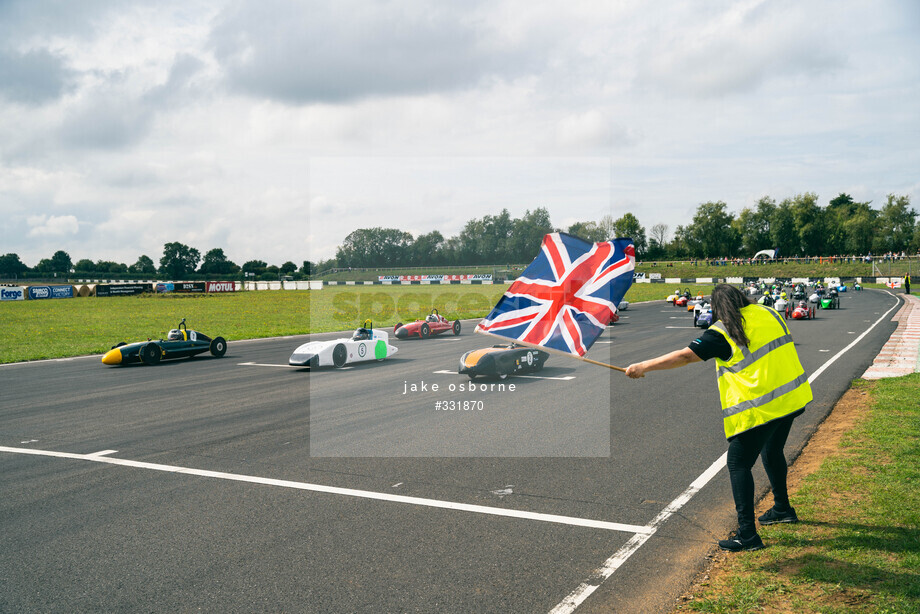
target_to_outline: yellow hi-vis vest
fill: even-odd
[[[748,347],[740,347],[732,340],[721,321],[715,323],[709,328],[723,335],[733,350],[731,358],[726,361],[716,358],[717,379],[722,407],[725,433],[728,438],[801,409],[813,398],[808,378],[800,362],[787,326],[782,316],[771,308],[755,304],[742,307],[743,328],[749,340]]]

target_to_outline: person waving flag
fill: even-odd
[[[549,349],[582,358],[617,312],[617,307],[632,283],[635,264],[635,251],[632,239],[620,238],[603,242],[591,243],[565,233],[551,233],[544,237],[540,252],[519,278],[515,280],[486,318],[477,325],[476,331],[504,337],[521,344]]]

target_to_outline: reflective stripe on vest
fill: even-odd
[[[748,347],[738,346],[730,337],[720,321],[710,327],[725,338],[733,351],[729,360],[716,359],[717,375],[726,437],[732,436],[799,410],[812,400],[812,393],[785,322],[777,312],[761,305],[750,305],[742,308],[743,327],[749,341]]]

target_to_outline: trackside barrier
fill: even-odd
[[[2,286],[0,289],[0,301],[20,301],[25,300],[26,290],[23,286]]]

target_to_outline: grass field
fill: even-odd
[[[219,335],[229,340],[279,336],[354,329],[369,317],[377,327],[391,327],[398,322],[421,318],[435,308],[452,320],[484,317],[506,289],[507,285],[433,285],[429,286],[365,286],[327,287],[320,291],[267,291],[204,295],[165,295],[10,302],[0,305],[0,363],[84,355],[104,352],[117,343],[161,338],[184,317],[191,328],[213,337]],[[673,289],[660,284],[635,284],[625,298],[633,302],[664,298]],[[692,292],[710,293],[712,286],[690,286]]]
[[[920,374],[872,382],[858,380],[853,387],[869,393],[863,419],[844,437],[838,450],[825,459],[818,470],[806,478],[791,500],[802,522],[794,525],[775,525],[759,529],[768,549],[730,556],[714,581],[680,609],[702,612],[851,613],[861,612],[914,614],[920,611],[920,474],[917,461],[920,447]]]
[[[766,263],[754,265],[732,265],[718,266],[699,261],[694,264],[690,262],[637,262],[636,271],[648,274],[657,273],[666,278],[781,277],[886,277],[893,276],[902,277],[909,272],[915,276],[920,275],[920,260],[916,255],[909,259],[887,261],[879,260],[874,263],[856,262],[833,262],[823,259],[812,260],[807,263],[803,261]],[[381,275],[456,274],[493,274],[510,277],[520,274],[526,264],[517,264],[505,266],[460,267],[435,267],[344,271],[322,275],[322,279],[329,281],[374,281]]]

